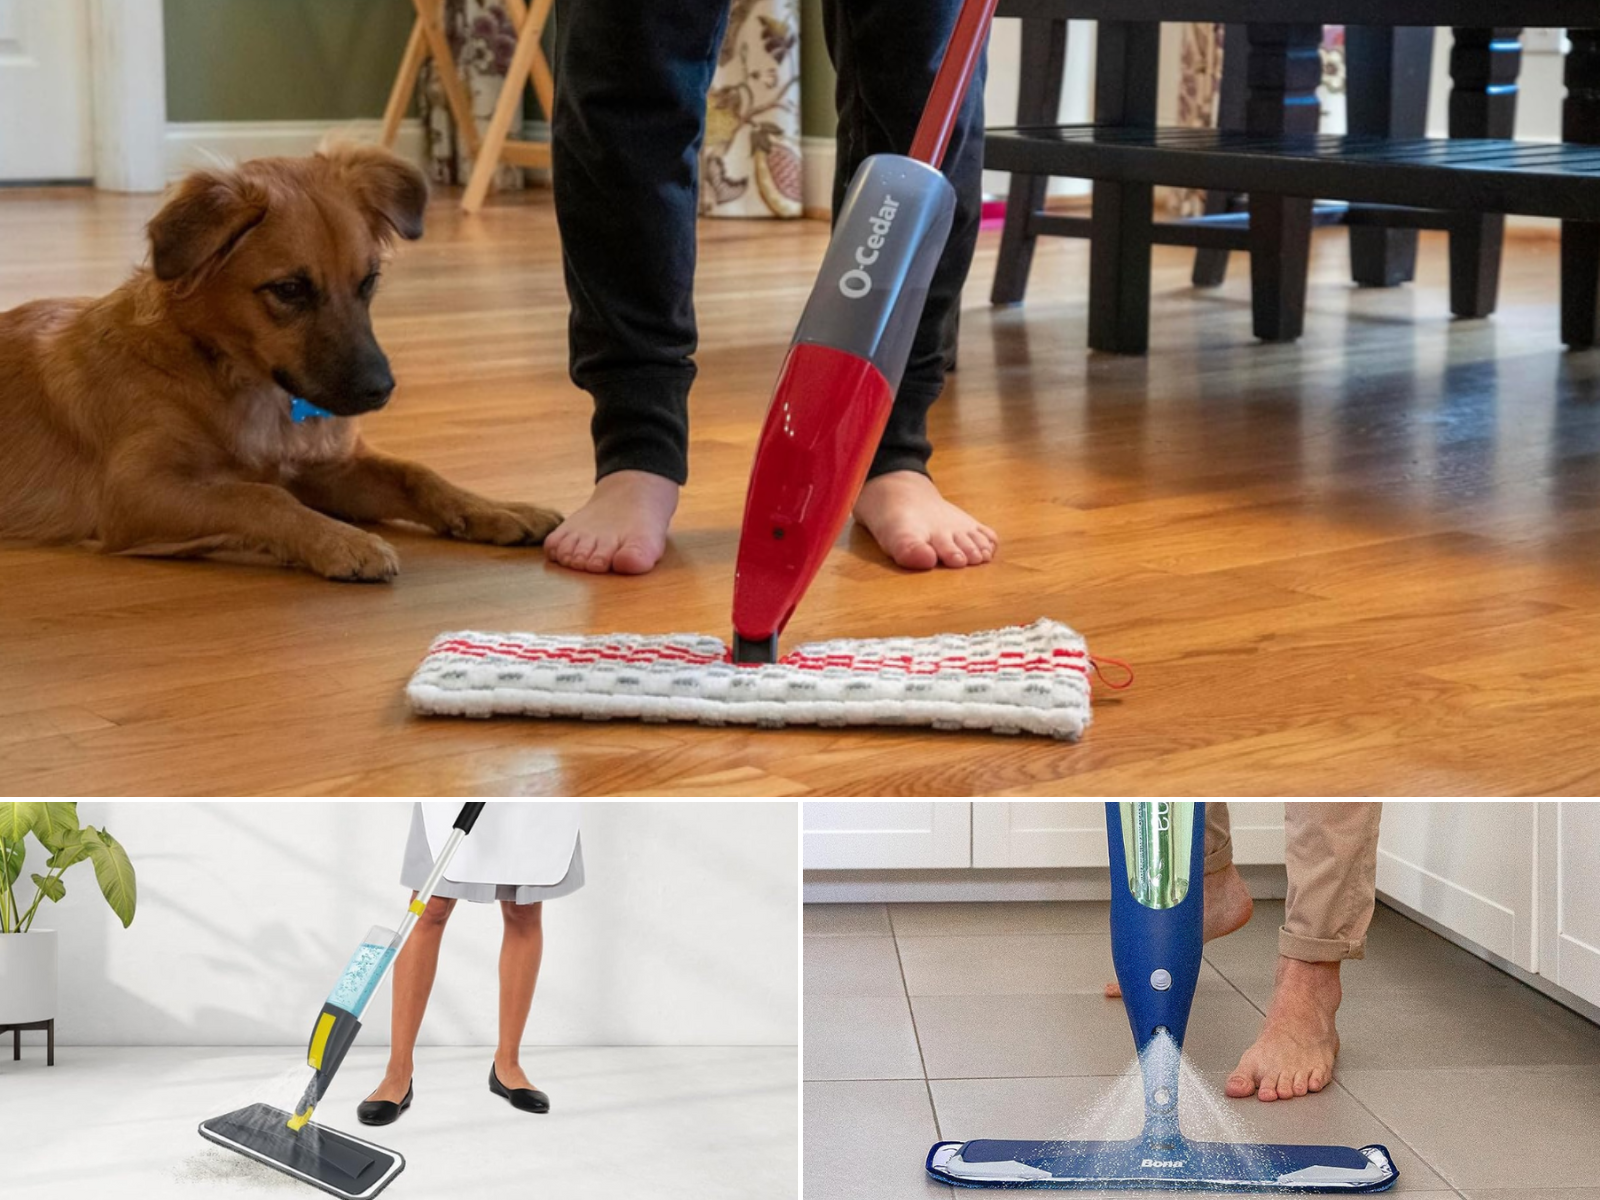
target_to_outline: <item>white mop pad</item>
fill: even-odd
[[[1060,623],[1042,619],[1031,625],[972,634],[914,638],[841,640],[803,645],[772,665],[734,665],[723,642],[699,635],[562,637],[525,634],[458,632],[438,636],[408,685],[407,696],[419,713],[479,717],[513,715],[760,725],[885,725],[1032,733],[1076,741],[1090,723],[1090,660],[1083,637]]]

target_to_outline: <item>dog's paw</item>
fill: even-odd
[[[445,531],[448,536],[467,541],[505,546],[522,545],[539,545],[564,520],[560,513],[520,503],[506,503],[489,505],[462,513],[450,521]]]
[[[311,569],[329,580],[352,582],[388,582],[399,572],[399,559],[396,550],[383,539],[353,528],[339,536],[329,538],[315,550],[308,563]]]

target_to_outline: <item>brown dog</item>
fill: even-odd
[[[398,558],[387,541],[344,522],[405,520],[447,536],[502,545],[539,544],[561,519],[555,512],[520,504],[491,502],[454,486],[420,465],[380,455],[363,444],[352,417],[383,407],[395,385],[368,312],[384,251],[394,237],[420,238],[428,186],[418,169],[378,149],[345,145],[305,158],[260,160],[188,177],[150,223],[151,264],[103,299],[38,300],[0,315],[0,538],[91,543],[108,552],[184,556],[219,551],[259,552],[338,580],[387,580],[397,572]],[[293,396],[335,415],[296,422],[290,414]]]

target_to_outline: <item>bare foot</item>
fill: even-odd
[[[367,1101],[386,1101],[397,1104],[403,1101],[411,1084],[411,1068],[396,1069],[392,1067],[387,1071],[380,1085],[367,1097]]]
[[[495,1073],[501,1084],[508,1089],[526,1088],[531,1089],[535,1087],[523,1070],[519,1062],[507,1059],[497,1053],[494,1060]]]
[[[569,568],[594,573],[644,574],[654,567],[664,552],[667,531],[678,502],[679,486],[671,480],[645,471],[621,470],[600,478],[590,499],[546,537],[544,546],[547,559]]]
[[[1255,1094],[1263,1101],[1287,1099],[1322,1090],[1331,1080],[1339,1043],[1334,1016],[1342,996],[1338,962],[1308,962],[1279,956],[1273,996],[1258,1040],[1244,1053],[1234,1073],[1226,1080],[1226,1095],[1238,1098]]]
[[[854,518],[870,532],[881,548],[897,565],[910,570],[927,570],[940,565],[953,568],[984,564],[992,559],[999,543],[994,531],[943,498],[932,480],[916,471],[905,470],[889,472],[866,481],[854,506]]]
[[[1234,932],[1248,922],[1253,911],[1253,901],[1236,867],[1231,864],[1204,876],[1203,940],[1207,942]],[[1109,998],[1120,998],[1122,994],[1117,981],[1106,984],[1105,995]]]

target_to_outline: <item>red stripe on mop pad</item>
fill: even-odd
[[[1029,626],[929,638],[848,639],[802,645],[772,665],[734,665],[723,642],[699,635],[550,636],[509,633],[451,632],[437,637],[407,687],[408,700],[419,713],[480,717],[512,715],[759,725],[891,725],[1038,734],[1076,741],[1090,724],[1090,660],[1083,638],[1061,623],[1042,619]]]

